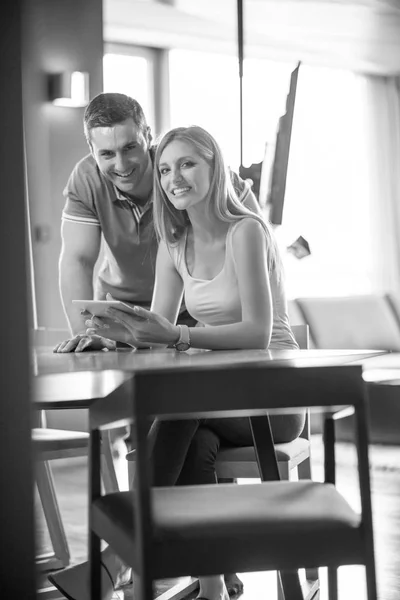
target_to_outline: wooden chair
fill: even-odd
[[[89,515],[92,600],[100,597],[101,578],[100,541],[105,539],[123,560],[133,568],[139,587],[139,600],[152,600],[152,584],[154,579],[192,574],[207,575],[230,572],[280,571],[286,600],[301,600],[302,592],[294,571],[316,565],[328,567],[329,600],[337,599],[337,568],[342,565],[360,564],[366,567],[368,600],[377,600],[373,541],[364,383],[360,366],[325,366],[310,363],[301,365],[270,364],[263,368],[259,365],[228,365],[215,369],[155,370],[135,373],[132,400],[114,407],[118,415],[111,415],[105,402],[94,403],[90,409],[91,437],[91,491],[89,503]],[[310,407],[325,406],[325,482],[303,481],[266,481],[253,485],[188,486],[150,489],[147,444],[148,421],[156,414],[160,418],[178,418],[200,413],[210,416],[224,411],[228,417],[244,409],[250,414],[260,471],[264,480],[274,454],[271,434],[266,436],[265,410],[302,407],[305,400]],[[99,477],[100,431],[111,419],[121,419],[124,413],[131,415],[137,441],[137,484],[133,491],[102,496]],[[339,406],[354,405],[356,418],[356,442],[361,500],[361,514],[356,513],[335,488],[334,416]],[[186,395],[190,388],[190,404]]]
[[[68,566],[70,561],[70,552],[57,499],[50,462],[50,460],[70,457],[87,455],[89,434],[85,432],[66,431],[42,428],[34,428],[32,432],[32,438],[36,461],[35,469],[36,483],[45,519],[54,553],[47,553],[36,556],[37,567],[41,570],[54,570]]]
[[[34,427],[32,431],[32,440],[36,461],[36,483],[43,512],[54,552],[40,555],[36,557],[37,567],[41,570],[54,570],[68,566],[70,561],[70,553],[59,507],[50,462],[51,460],[85,456],[88,454],[88,448],[89,434],[84,431],[73,431],[55,428],[47,428],[45,411],[37,411],[34,417]],[[105,489],[111,492],[119,489],[112,456],[112,447],[109,432],[103,432],[102,439],[102,457],[103,465],[102,476]],[[54,346],[70,335],[68,330],[60,329],[39,328],[31,331],[31,339],[33,346]]]
[[[291,472],[296,473],[300,479],[311,479],[310,427],[309,411],[307,411],[305,424],[301,436],[292,442],[274,445],[278,462],[281,479],[289,479]],[[253,446],[236,448],[226,447],[221,448],[218,454],[216,466],[217,474],[219,480],[246,478],[259,478],[260,474]],[[308,349],[309,331],[308,325],[301,325],[291,327],[300,349]],[[135,452],[130,452],[127,456],[130,472],[130,481],[132,481],[134,472]]]
[[[299,479],[312,479],[311,468],[310,421],[309,409],[307,410],[305,424],[302,432],[298,438],[288,443],[275,444],[275,451],[279,469],[280,478],[288,481],[293,474]],[[255,479],[260,478],[259,466],[256,458],[254,446],[246,447],[221,447],[218,453],[216,465],[216,471],[218,479],[222,484],[239,479]],[[292,326],[292,330],[300,349],[308,349],[309,343],[309,328],[307,324]],[[306,574],[310,598],[316,593],[319,587],[318,569],[307,569]],[[133,480],[135,453],[129,453],[127,457],[129,464],[130,481]],[[278,585],[278,596],[281,597],[281,589]]]
[[[311,479],[311,465],[309,411],[307,411],[305,425],[300,437],[290,443],[275,444],[275,450],[279,466],[280,478],[286,480],[290,479],[291,473],[295,473],[300,479]],[[216,467],[218,479],[260,478],[260,474],[254,448],[253,446],[235,448],[229,447],[222,447],[218,453]],[[308,325],[298,325],[292,326],[292,330],[300,349],[308,349]]]
[[[37,567],[41,570],[53,570],[63,568],[70,564],[70,551],[58,503],[50,461],[58,459],[87,456],[88,452],[89,433],[81,431],[74,431],[37,427],[32,430],[32,439],[36,462],[36,483],[45,519],[54,553],[46,553],[36,556]],[[103,464],[102,475],[104,487],[109,493],[119,489],[114,467],[111,447],[108,436],[108,432],[103,432],[102,457]]]
[[[307,408],[305,424],[302,432],[298,438],[288,443],[275,444],[275,451],[279,469],[280,479],[287,480],[294,476],[299,479],[312,480],[311,465],[310,420],[310,412]],[[255,479],[260,478],[260,473],[254,446],[246,447],[221,447],[218,453],[216,465],[216,471],[218,480],[223,482],[228,480],[245,479]],[[300,349],[309,349],[309,329],[307,324],[291,326],[292,330]],[[316,593],[319,587],[319,580],[318,569],[307,569],[306,574],[309,590],[308,594],[310,598]],[[282,597],[282,590],[278,584],[278,600]]]

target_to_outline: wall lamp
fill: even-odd
[[[86,106],[89,100],[89,72],[70,71],[61,73],[53,73],[48,75],[48,100],[57,106],[70,107],[82,107]]]

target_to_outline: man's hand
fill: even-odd
[[[58,344],[53,350],[54,353],[66,353],[73,352],[77,353],[90,350],[93,351],[98,351],[106,349],[109,350],[116,350],[116,342],[101,336],[94,334],[88,335],[86,332],[75,336],[71,339],[66,340]]]

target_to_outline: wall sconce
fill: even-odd
[[[72,72],[54,73],[48,75],[48,98],[55,106],[72,107],[83,107],[87,105],[89,100],[89,73],[77,71]]]

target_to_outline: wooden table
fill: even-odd
[[[293,368],[302,368],[319,369],[324,366],[331,367],[344,365],[355,361],[360,362],[378,355],[380,351],[325,351],[321,350],[221,351],[216,352],[191,350],[187,353],[178,353],[174,350],[135,351],[109,352],[80,354],[54,355],[45,350],[38,350],[36,354],[36,365],[39,373],[53,373],[59,369],[61,364],[67,370],[75,373],[78,382],[81,376],[83,381],[95,381],[98,374],[98,385],[101,385],[102,369],[119,369],[113,376],[121,378],[121,368],[134,376],[124,382],[124,394],[118,394],[111,403],[110,398],[94,398],[89,402],[91,430],[129,424],[140,415],[140,407],[133,407],[134,392],[136,379],[145,374],[150,385],[146,409],[147,416],[158,416],[160,407],[158,397],[161,390],[151,386],[152,374],[163,372],[170,374],[171,392],[168,412],[164,410],[163,417],[171,418],[201,416],[236,416],[244,413],[231,406],[228,414],[225,407],[221,405],[221,413],[209,411],[204,393],[195,398],[192,392],[186,396],[173,393],[174,381],[185,379],[188,389],[193,378],[200,383],[206,374],[217,377],[223,372],[222,385],[240,371],[248,376],[250,371],[267,372],[275,367],[284,369]],[[246,414],[263,415],[267,412],[265,406],[246,408]],[[260,455],[270,452],[273,447],[272,438],[259,448]],[[341,410],[343,400],[336,406],[325,407],[323,412],[333,412]],[[96,370],[89,375],[86,370],[90,368]],[[298,584],[289,580],[288,587]],[[185,408],[189,405],[190,410],[186,415]],[[58,374],[46,377],[59,377]],[[268,384],[265,389],[268,395]],[[282,409],[274,409],[281,413]],[[149,405],[154,407],[153,412]]]
[[[363,366],[364,370],[363,376],[365,381],[377,384],[392,385],[400,385],[400,352],[391,352],[371,357]]]
[[[54,354],[50,347],[38,347],[33,352],[33,372],[40,377],[35,377],[33,383],[35,407],[39,409],[87,409],[95,402],[104,400],[100,403],[109,407],[107,418],[115,421],[115,412],[122,403],[126,408],[126,400],[132,397],[132,374],[140,371],[178,368],[180,372],[195,369],[217,369],[226,365],[234,366],[277,364],[282,361],[288,366],[298,366],[312,361],[314,365],[335,364],[339,365],[357,361],[365,365],[379,359],[382,352],[372,351],[283,350],[263,351],[259,350],[243,351],[224,351],[212,352],[192,349],[189,353],[178,353],[174,350],[120,350],[116,352],[88,352],[77,354]],[[180,586],[182,593],[187,590],[186,583]],[[47,589],[47,598],[51,597]]]
[[[35,409],[42,410],[81,409],[88,409],[94,401],[106,398],[111,402],[117,397],[124,397],[130,388],[130,382],[133,374],[129,371],[106,370],[55,373],[33,377],[33,399]]]
[[[188,352],[180,353],[172,349],[138,350],[120,350],[113,352],[92,352],[57,354],[52,352],[51,347],[40,347],[33,350],[33,375],[42,375],[70,373],[85,371],[119,370],[133,372],[146,369],[168,369],[176,367],[182,369],[194,367],[209,367],[216,368],[227,364],[238,365],[259,363],[264,364],[271,361],[289,361],[292,366],[303,364],[311,359],[320,364],[338,365],[356,361],[364,364],[366,360],[386,353],[382,351],[372,350],[246,350],[224,351],[209,351],[192,349]]]
[[[114,427],[131,421],[131,401],[133,394],[133,374],[141,372],[176,371],[177,375],[186,372],[198,372],[198,370],[215,371],[228,366],[232,369],[248,367],[266,367],[280,364],[287,367],[337,365],[370,360],[382,353],[372,350],[361,351],[291,350],[206,351],[193,349],[186,353],[179,353],[172,349],[154,350],[120,350],[116,352],[94,352],[59,354],[53,353],[51,348],[43,347],[34,349],[33,360],[33,373],[39,377],[34,377],[33,383],[35,408],[40,409],[87,409],[92,406],[101,407],[102,418],[107,427],[111,421]],[[187,580],[176,586],[165,595],[177,599],[189,591]],[[193,580],[190,585],[194,588]]]
[[[130,374],[141,371],[180,369],[180,372],[194,369],[218,369],[228,365],[234,366],[276,364],[280,363],[293,367],[304,365],[310,361],[317,366],[346,364],[354,362],[364,365],[385,352],[370,350],[248,350],[226,351],[208,351],[191,349],[188,353],[180,353],[172,349],[142,350],[121,350],[114,352],[93,352],[57,354],[52,352],[52,348],[42,347],[33,350],[33,373],[40,376],[34,378],[34,391],[35,407],[39,409],[53,409],[74,408],[87,409],[95,399],[110,396],[110,400],[117,394],[125,398],[129,387]]]
[[[370,420],[370,439],[372,443],[400,445],[400,431],[398,425],[400,421],[400,352],[393,352],[373,357],[363,363],[363,377],[367,384]],[[338,439],[348,440],[351,426],[351,420],[344,420],[338,426]]]

